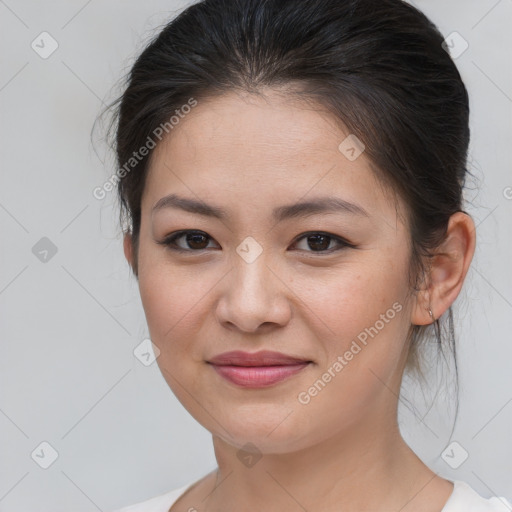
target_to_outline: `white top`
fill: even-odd
[[[463,481],[459,480],[453,480],[454,488],[449,498],[441,512],[512,512],[512,502],[503,497],[496,497],[484,498],[475,491],[470,485]],[[156,496],[148,500],[113,511],[114,512],[168,512],[170,508],[193,484],[193,483],[174,489],[164,494]]]

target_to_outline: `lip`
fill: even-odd
[[[208,362],[215,365],[247,366],[260,366],[293,365],[309,362],[312,362],[306,358],[296,357],[273,351],[265,350],[253,353],[241,351],[232,351],[222,353],[208,360]]]
[[[219,375],[232,383],[245,388],[258,388],[271,386],[292,376],[308,366],[313,362],[309,360],[271,351],[262,351],[254,353],[250,353],[241,351],[232,351],[220,354],[212,358],[208,361]]]

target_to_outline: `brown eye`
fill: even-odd
[[[163,240],[156,243],[158,243],[167,247],[172,250],[187,252],[192,252],[204,250],[208,248],[208,242],[212,239],[206,233],[198,231],[192,231],[179,231],[170,235]],[[183,239],[183,243],[184,245],[177,243],[177,241]]]
[[[202,234],[192,233],[190,234],[184,234],[186,242],[189,246],[189,248],[196,249],[204,249],[208,245],[208,241],[206,236]],[[205,244],[206,241],[206,246]]]
[[[298,241],[302,240],[306,240],[306,247],[300,248],[300,250],[304,250],[308,252],[328,252],[328,253],[348,247],[356,247],[341,238],[327,233],[317,232],[312,233],[307,233],[298,239]],[[332,242],[334,242],[339,246],[330,247]]]
[[[325,235],[312,235],[307,237],[308,244],[314,251],[318,251],[327,250],[333,238]]]

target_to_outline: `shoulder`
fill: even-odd
[[[174,489],[164,494],[153,497],[148,500],[131,505],[112,511],[113,512],[168,512],[169,509],[177,500],[192,484],[187,484],[187,485]]]
[[[512,512],[512,505],[511,501],[504,497],[500,497],[496,496],[488,498],[484,498],[479,494],[467,483],[461,480],[455,480],[453,492],[443,508],[441,512]]]

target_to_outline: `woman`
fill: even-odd
[[[397,424],[398,399],[404,371],[421,376],[426,340],[434,329],[440,352],[454,339],[443,340],[439,320],[453,321],[451,307],[462,288],[475,248],[475,224],[462,207],[469,132],[467,91],[436,27],[418,10],[398,0],[302,0],[207,0],[193,5],[168,24],[140,55],[130,73],[128,86],[119,100],[116,142],[121,220],[127,223],[123,249],[137,280],[159,368],[173,392],[194,418],[212,433],[218,468],[198,481],[122,510],[126,512],[264,510],[445,512],[510,510],[511,504],[503,497],[482,498],[464,481],[443,479],[420,460],[403,439]]]

